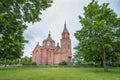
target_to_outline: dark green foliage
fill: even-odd
[[[93,0],[92,1],[92,2],[87,5],[89,6],[84,7],[84,17],[79,16],[80,22],[82,25],[83,26],[82,29],[75,32],[75,36],[76,38],[79,42],[78,46],[75,47],[76,51],[76,55],[79,57],[83,57],[85,61],[89,61],[90,62],[94,61],[96,63],[101,63],[104,67],[104,71],[108,71],[107,69],[107,65],[106,65],[109,61],[113,63],[118,60],[120,59],[120,46],[119,48],[120,40],[120,18],[117,17],[117,15],[112,9],[108,8],[109,3],[104,3],[101,5],[99,5],[97,1]]]
[[[18,59],[7,59],[7,64],[9,65],[13,65],[20,64],[20,59],[16,58]],[[5,59],[1,58],[0,60],[0,64],[3,65],[5,64]]]
[[[0,0],[0,58],[5,58],[7,63],[7,59],[11,59],[20,58],[23,54],[23,50],[25,42],[28,42],[24,39],[23,34],[24,31],[27,27],[26,23],[33,23],[37,21],[40,21],[40,19],[39,15],[43,14],[41,12],[47,8],[51,6],[52,0]]]
[[[32,62],[32,65],[36,65],[36,62]]]
[[[67,65],[67,62],[65,61],[63,61],[58,64],[60,65]]]

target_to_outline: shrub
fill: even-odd
[[[67,62],[65,61],[63,61],[58,64],[60,65],[67,65]]]
[[[36,65],[36,62],[32,62],[32,65]]]

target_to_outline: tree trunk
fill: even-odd
[[[106,72],[108,72],[108,69],[106,63],[106,53],[104,52],[102,57],[103,61],[103,65],[105,73]]]
[[[7,58],[5,58],[5,67],[7,67]]]
[[[103,59],[101,57],[100,66],[103,67]]]

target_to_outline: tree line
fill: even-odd
[[[8,59],[7,61],[7,65],[13,65],[17,66],[18,64],[18,66],[27,65],[35,65],[33,62],[32,64],[31,57],[29,57],[25,56],[25,57],[13,59]],[[0,65],[3,65],[4,67],[5,62],[6,64],[5,59],[1,58],[0,61]]]

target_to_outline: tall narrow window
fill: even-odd
[[[47,45],[50,46],[50,42],[47,42]]]
[[[39,55],[37,50],[35,57],[36,55],[36,60],[37,62],[38,58]]]
[[[38,52],[37,50],[36,57],[38,57]]]
[[[71,48],[70,44],[68,44],[68,48]]]
[[[51,58],[51,53],[49,53],[49,58]]]

